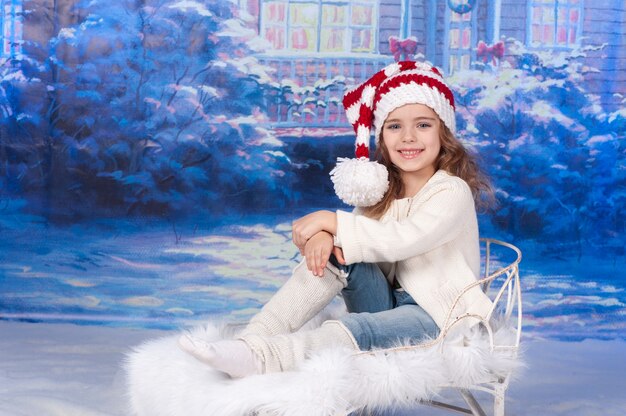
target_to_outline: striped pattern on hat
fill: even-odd
[[[356,134],[356,158],[369,158],[369,145],[372,127],[374,128],[375,140],[377,145],[383,124],[390,112],[406,104],[424,104],[434,110],[448,128],[455,133],[455,110],[453,93],[445,83],[439,71],[427,63],[405,61],[391,64],[375,74],[368,81],[345,93],[343,103],[348,120],[352,125]]]

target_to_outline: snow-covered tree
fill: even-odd
[[[270,83],[268,72],[252,55],[262,45],[233,3],[159,0],[114,2],[94,0],[75,3],[74,13],[80,17],[78,23],[60,27],[41,50],[46,52],[26,72],[38,75],[40,95],[47,96],[39,105],[19,103],[15,111],[27,114],[30,124],[21,126],[32,136],[33,148],[43,145],[47,152],[22,158],[28,166],[26,177],[13,178],[26,185],[32,195],[52,189],[54,200],[63,202],[63,211],[78,215],[118,215],[124,213],[167,215],[198,209],[218,212],[239,207],[253,208],[274,207],[289,199],[290,160],[281,150],[282,144],[270,131],[259,126],[265,120],[263,96]],[[48,159],[45,176],[54,182],[44,180],[34,167]],[[31,17],[48,10],[31,9]],[[18,86],[23,92],[32,86],[27,84]],[[269,199],[268,192],[279,197]],[[52,200],[42,205],[55,205]]]
[[[625,225],[607,215],[625,202],[613,188],[626,179],[624,171],[624,130],[615,130],[613,126],[623,122],[623,114],[615,114],[611,121],[600,106],[598,97],[586,92],[584,75],[596,69],[584,65],[582,58],[593,46],[569,52],[541,53],[527,51],[521,43],[511,40],[510,45],[511,60],[503,63],[497,72],[475,70],[458,73],[452,83],[460,86],[458,99],[461,134],[473,143],[494,181],[500,201],[500,209],[492,216],[496,225],[518,237],[536,239],[559,250],[570,248],[581,254],[591,241],[598,246],[604,246],[602,235],[622,235]]]

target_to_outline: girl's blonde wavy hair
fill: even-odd
[[[485,211],[495,204],[495,196],[489,179],[480,169],[474,157],[452,133],[446,125],[440,120],[439,136],[441,147],[435,167],[435,171],[442,169],[453,175],[461,178],[468,184],[473,194],[476,207],[478,211]],[[389,188],[381,201],[374,205],[364,209],[364,214],[371,218],[380,219],[389,208],[392,202],[396,199],[402,198],[404,194],[404,188],[399,169],[391,161],[388,150],[383,140],[381,132],[375,156],[378,162],[385,166],[389,173]]]

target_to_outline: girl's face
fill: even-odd
[[[441,145],[439,136],[440,132],[440,120],[437,114],[428,106],[420,104],[408,104],[394,110],[389,114],[382,127],[382,139],[389,154],[390,160],[400,171],[403,182],[407,185],[416,181],[423,184],[435,173],[435,168]]]

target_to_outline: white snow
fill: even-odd
[[[58,38],[63,39],[75,39],[76,29],[74,28],[63,28],[59,30]]]
[[[219,314],[233,320],[247,320],[285,280],[299,258],[290,238],[290,222],[274,219],[278,224],[231,225],[210,231],[180,226],[173,232],[170,225],[147,229],[110,232],[84,227],[64,229],[26,227],[5,215],[0,224],[9,237],[0,246],[0,276],[7,285],[1,296],[7,305],[19,298],[29,305],[29,309],[3,309],[0,314],[0,344],[0,416],[71,416],[114,415],[127,416],[121,367],[125,352],[145,340],[172,332],[134,328],[129,326],[188,325]],[[621,280],[604,281],[602,277],[615,275],[615,266],[598,265],[596,259],[588,258],[575,265],[576,275],[571,275],[566,262],[541,262],[540,270],[533,270],[532,256],[528,254],[523,263],[525,347],[529,369],[509,388],[507,415],[622,415],[626,404],[624,397],[626,362],[623,357],[625,300]],[[591,339],[581,342],[563,342],[555,340],[587,336],[615,338],[611,341]],[[109,322],[107,327],[52,322]],[[439,416],[442,411],[423,408],[418,414]],[[49,323],[14,322],[5,319],[37,320]],[[26,290],[33,282],[42,282],[36,289]]]
[[[173,332],[140,329],[81,326],[66,324],[40,324],[0,321],[0,414],[4,416],[129,416],[125,395],[125,379],[121,367],[125,354],[134,346],[146,340],[167,335]],[[626,369],[623,353],[626,343],[622,340],[607,341],[591,340],[576,343],[528,338],[523,341],[528,366],[519,379],[512,382],[507,393],[507,416],[535,414],[562,416],[622,415],[626,402],[623,391],[626,386],[623,375]],[[419,415],[441,415],[442,411],[426,407],[419,407]],[[404,412],[395,416],[407,416],[416,412]],[[456,401],[456,396],[445,396]],[[479,401],[486,396],[478,394]]]
[[[616,138],[615,138],[614,134],[608,133],[610,134],[599,135],[595,135],[591,137],[587,140],[587,145],[591,146],[597,143],[603,143],[615,141]]]
[[[256,31],[248,27],[244,26],[240,20],[236,19],[229,19],[222,22],[222,30],[216,33],[216,36],[231,37],[236,37],[246,39],[250,39],[256,36]]]
[[[188,10],[194,11],[200,15],[208,17],[212,16],[212,14],[206,7],[206,6],[199,2],[190,0],[183,0],[176,3],[170,5],[167,7],[174,9],[178,9],[184,11],[190,11]]]

